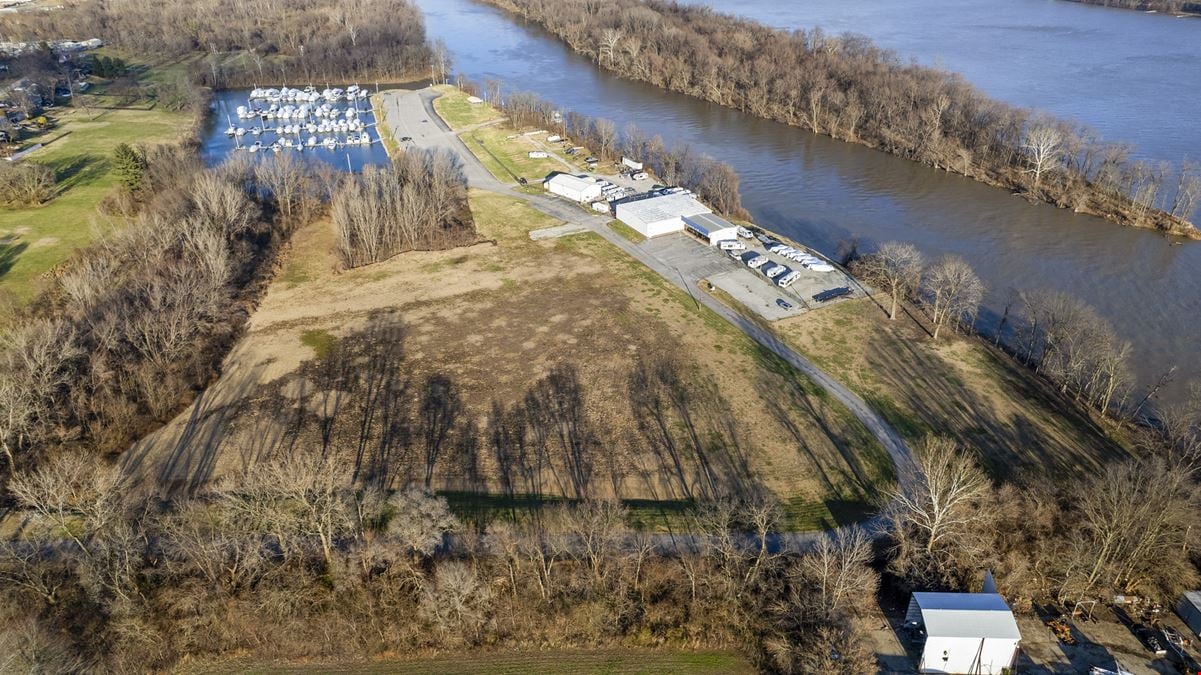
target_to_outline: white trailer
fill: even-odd
[[[644,167],[643,163],[632,159],[628,157],[623,156],[621,161],[623,165],[635,171],[642,171]]]
[[[758,255],[754,258],[753,258],[746,263],[748,267],[752,269],[756,269],[768,263],[769,259],[765,256],[761,255]]]
[[[798,271],[791,271],[776,280],[777,285],[782,288],[786,288],[794,283],[799,278],[800,274]]]
[[[739,251],[746,250],[747,247],[742,243],[735,240],[725,240],[718,242],[718,245],[721,250],[732,251]]]
[[[528,151],[528,157],[532,159],[544,159],[549,157],[548,153],[544,151]]]

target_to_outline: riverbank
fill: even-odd
[[[1164,13],[1183,18],[1201,18],[1201,3],[1178,0],[1067,0],[1081,4],[1140,11],[1146,13]]]
[[[900,62],[900,58],[863,41],[777,31],[756,22],[686,6],[656,9],[657,21],[681,31],[670,46],[624,28],[621,6],[612,6],[586,21],[577,13],[550,17],[541,5],[523,0],[484,0],[488,3],[545,29],[597,65],[624,78],[642,82],[851,143],[861,145],[1019,193],[1028,198],[1135,227],[1151,229],[1186,238],[1201,239],[1201,233],[1187,220],[1195,203],[1180,212],[1168,213],[1157,208],[1162,176],[1121,156],[1118,148],[1101,143],[1069,123],[991,100],[952,73]],[[717,54],[710,46],[713,34],[739,47]],[[756,80],[747,73],[771,71]],[[897,94],[897,87],[908,87],[909,94]],[[1091,156],[1107,158],[1093,166]],[[788,83],[782,86],[766,86],[767,81]]]

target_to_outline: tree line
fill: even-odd
[[[96,466],[93,458],[66,455],[14,478],[9,488],[27,521],[21,539],[0,541],[0,642],[6,670],[59,672],[167,669],[185,656],[205,658],[239,651],[256,659],[361,658],[375,655],[506,647],[622,645],[737,648],[778,672],[863,673],[874,669],[857,619],[877,588],[869,538],[857,530],[824,538],[812,552],[783,554],[767,547],[779,510],[763,501],[713,501],[687,513],[688,528],[700,536],[677,544],[629,528],[629,512],[619,502],[591,500],[550,508],[530,518],[502,521],[470,537],[442,499],[417,486],[390,491],[349,488],[346,465],[312,448],[303,448],[250,467],[189,498],[150,503],[131,496],[119,474]]]
[[[338,240],[338,252],[344,266],[350,268],[382,261],[404,251],[442,249],[471,243],[476,235],[467,197],[467,181],[457,157],[448,151],[416,151],[401,152],[387,167],[366,166],[360,174],[347,177],[331,202],[331,215]]]
[[[518,129],[532,126],[553,129],[560,135],[591,149],[601,161],[618,161],[624,155],[641,162],[666,184],[683,186],[694,192],[701,200],[722,214],[742,218],[750,217],[741,204],[739,175],[728,164],[696,151],[686,144],[677,142],[669,146],[660,135],[649,137],[632,122],[620,130],[613,121],[602,118],[593,118],[574,111],[563,112],[550,102],[528,93],[511,94],[502,98],[496,84],[486,84],[488,99],[507,116],[513,126]],[[464,84],[473,92],[480,93],[475,86]]]
[[[401,81],[428,72],[430,59],[421,12],[407,0],[259,0],[251,3],[228,0],[202,0],[184,4],[149,2],[145,0],[110,0],[106,2],[74,1],[52,12],[25,12],[13,15],[8,32],[13,38],[30,41],[101,36],[108,44],[139,54],[179,57],[201,55],[192,66],[196,81],[216,88],[271,83],[309,84],[344,83],[359,80]]]
[[[781,550],[770,543],[780,528],[779,507],[766,498],[702,499],[681,517],[681,537],[631,529],[629,509],[617,501],[584,499],[493,522],[478,531],[465,527],[440,497],[417,485],[384,489],[354,482],[347,461],[306,443],[258,461],[191,495],[164,502],[137,497],[122,475],[85,455],[66,453],[14,475],[7,488],[23,521],[21,537],[0,541],[0,638],[7,670],[30,671],[167,669],[180,660],[240,653],[255,659],[337,659],[480,648],[634,646],[738,649],[764,671],[786,673],[862,673],[877,670],[864,630],[882,582],[898,589],[977,590],[983,569],[994,569],[1000,590],[1022,614],[1038,603],[1062,608],[1121,592],[1164,602],[1196,584],[1201,491],[1196,482],[1198,436],[1193,428],[1191,453],[1158,447],[1141,458],[1111,465],[1100,475],[1034,479],[1021,487],[993,484],[977,467],[968,449],[931,437],[919,451],[916,475],[889,494],[882,546],[857,527],[820,535],[802,550]]]
[[[782,31],[702,6],[655,0],[620,0],[613,2],[534,0],[487,0],[491,3],[540,25],[604,68],[620,75],[846,141],[858,143],[922,163],[1017,191],[1034,199],[1140,227],[1152,227],[1187,236],[1198,236],[1189,220],[1201,196],[1201,171],[1188,162],[1178,167],[1132,160],[1129,146],[1104,143],[1086,127],[993,100],[955,74],[911,63],[857,35],[829,36],[820,29]]]
[[[1074,2],[1109,7],[1176,14],[1188,13],[1193,14],[1201,14],[1201,3],[1188,0],[1069,0]]]
[[[1021,362],[1056,386],[1060,394],[1101,414],[1131,419],[1140,413],[1144,401],[1134,401],[1134,386],[1128,362],[1132,345],[1118,337],[1113,327],[1091,306],[1068,293],[1051,291],[1018,292],[1007,308],[997,335],[998,344],[1007,330],[1012,333],[1008,347]],[[852,272],[882,292],[890,321],[910,301],[929,319],[931,339],[937,340],[943,328],[972,330],[986,288],[966,261],[951,254],[929,264],[913,245],[887,241],[871,254],[851,260]]]

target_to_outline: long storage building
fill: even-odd
[[[564,173],[559,173],[545,180],[544,185],[547,190],[552,193],[580,203],[589,202],[599,199],[602,194],[602,187],[593,180]]]
[[[623,202],[616,205],[616,218],[644,236],[650,238],[684,230],[685,226],[685,218],[710,213],[712,211],[689,194],[676,193]]]

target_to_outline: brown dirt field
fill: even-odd
[[[849,520],[863,512],[878,486],[891,479],[891,468],[882,450],[861,425],[822,392],[761,353],[749,339],[655,275],[592,234],[532,243],[527,231],[557,224],[513,198],[473,191],[472,205],[481,237],[496,241],[447,251],[405,253],[383,263],[336,274],[329,225],[320,222],[296,234],[288,260],[250,322],[247,334],[226,359],[222,376],[188,410],[126,453],[123,466],[149,489],[172,493],[195,488],[279,450],[288,435],[288,418],[330,399],[309,377],[320,353],[384,324],[401,327],[393,338],[406,380],[417,384],[436,374],[453,382],[481,438],[475,463],[484,470],[475,484],[457,464],[439,467],[435,486],[449,490],[497,490],[497,470],[485,438],[491,405],[513,405],[557,364],[573,365],[583,389],[586,415],[601,451],[595,471],[594,494],[642,500],[681,499],[699,480],[700,452],[688,456],[688,476],[672,475],[645,427],[639,425],[630,405],[631,375],[638,361],[673,363],[690,386],[688,402],[696,424],[696,440],[724,466],[748,465],[752,482],[779,496],[794,527],[816,527]],[[687,434],[677,414],[667,424],[677,441]],[[318,443],[313,432],[305,432],[299,442]]]
[[[976,340],[950,335],[934,343],[913,319],[902,316],[892,323],[872,300],[864,299],[840,304],[781,322],[780,331],[819,365],[864,396],[909,440],[918,440],[930,433],[949,435],[978,452],[983,465],[995,477],[1057,474],[1097,469],[1104,462],[1126,456],[1128,443],[1058,397],[1053,389],[1001,353]]]

